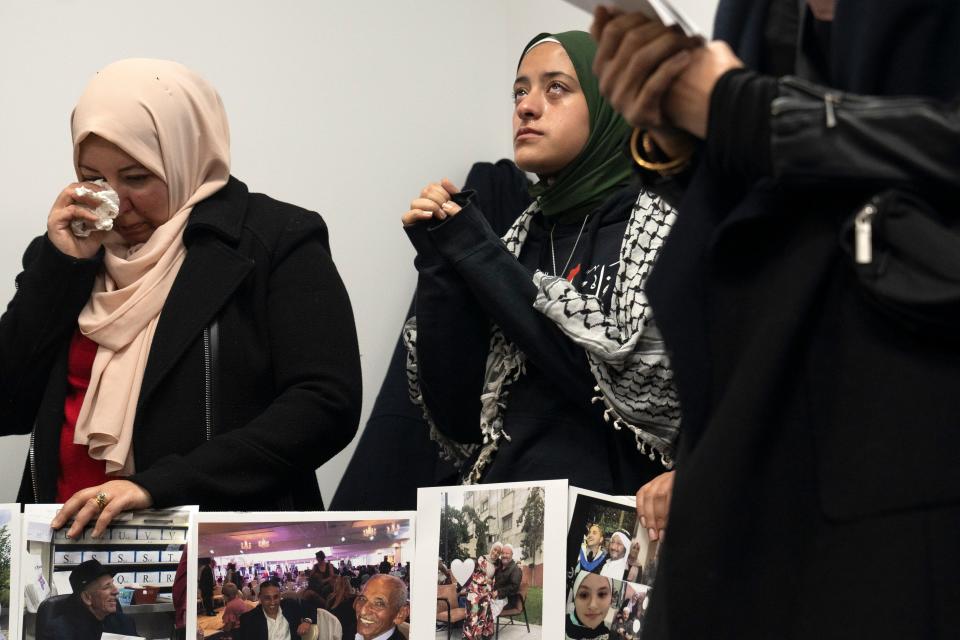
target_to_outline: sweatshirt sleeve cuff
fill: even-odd
[[[474,201],[474,191],[465,191],[454,195],[453,200],[463,208],[459,213],[429,228],[430,235],[441,255],[454,264],[470,255],[489,242],[500,242],[499,238],[493,231],[482,212]]]
[[[423,221],[415,224],[404,227],[404,231],[417,253],[414,263],[418,271],[439,265],[443,263],[443,258],[431,238],[428,229],[429,221]]]

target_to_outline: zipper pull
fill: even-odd
[[[840,101],[839,97],[835,94],[827,92],[824,97],[826,120],[826,128],[833,128],[837,125],[837,121],[835,111],[835,105],[839,103]]]
[[[872,263],[872,220],[877,212],[876,206],[871,203],[865,205],[855,216],[854,225],[855,247],[855,263],[864,265]]]

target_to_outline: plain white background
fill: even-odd
[[[362,353],[364,397],[362,429],[382,380],[415,283],[413,252],[400,228],[399,216],[425,183],[447,177],[460,183],[473,162],[512,156],[510,130],[512,79],[523,44],[539,32],[589,28],[590,15],[560,0],[431,0],[340,3],[299,0],[168,0],[150,3],[127,0],[45,0],[0,3],[0,183],[3,195],[0,216],[0,298],[10,300],[22,252],[31,238],[44,232],[47,213],[57,193],[74,178],[68,116],[87,81],[101,66],[125,57],[174,58],[201,73],[220,91],[231,123],[233,173],[253,189],[322,213],[329,227],[333,255],[352,299]],[[15,500],[27,447],[27,436],[0,438],[0,502]],[[360,435],[350,447],[317,470],[323,495],[329,503]],[[698,25],[709,33],[715,4],[709,0],[680,1]]]

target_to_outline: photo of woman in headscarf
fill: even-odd
[[[474,570],[466,588],[466,605],[467,613],[463,625],[463,637],[467,640],[480,640],[493,637],[495,617],[491,608],[493,585],[493,578],[495,566],[488,561],[487,557],[481,555],[477,558]]]
[[[516,165],[540,178],[531,191],[537,200],[521,213],[502,239],[492,232],[476,204],[475,194],[444,180],[423,186],[401,219],[417,254],[418,284],[415,316],[405,326],[412,400],[423,406],[433,439],[459,464],[467,483],[516,481],[550,477],[569,477],[572,484],[610,494],[631,494],[670,465],[679,412],[668,362],[643,294],[643,285],[673,220],[673,210],[630,185],[630,163],[622,148],[630,130],[601,97],[591,66],[597,46],[584,31],[536,35],[523,50],[513,84],[513,140]]]
[[[573,589],[573,610],[567,614],[565,626],[565,633],[567,640],[599,639],[604,640],[608,638],[609,629],[606,625],[605,621],[613,601],[614,593],[614,585],[612,580],[594,573],[580,572],[575,579]]]
[[[327,228],[320,215],[252,192],[230,173],[229,125],[219,94],[202,76],[180,64],[164,60],[128,59],[105,66],[89,81],[72,114],[73,164],[77,180],[57,194],[47,220],[47,231],[26,248],[16,294],[0,321],[0,373],[4,382],[3,433],[33,433],[19,501],[65,504],[52,523],[55,529],[76,518],[67,535],[76,538],[89,522],[99,536],[113,517],[124,510],[192,504],[211,510],[322,509],[314,469],[345,446],[355,433],[360,407],[359,353],[350,302],[329,252]]]
[[[640,532],[632,541],[629,554],[627,560],[627,572],[624,579],[629,582],[634,583],[639,583],[643,576],[643,566],[645,554],[641,544],[642,532]]]

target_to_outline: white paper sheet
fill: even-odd
[[[619,9],[625,12],[640,12],[653,19],[657,19],[666,26],[677,26],[688,36],[698,36],[706,38],[704,33],[689,17],[688,12],[684,11],[681,6],[684,2],[676,0],[671,1],[667,0],[566,0],[571,4],[591,13],[600,5]]]
[[[568,480],[485,484],[477,485],[418,488],[418,496],[416,557],[413,566],[413,580],[411,584],[411,603],[416,616],[411,617],[411,638],[423,638],[434,637],[436,616],[418,613],[426,611],[436,611],[438,562],[441,534],[441,514],[445,504],[463,504],[465,494],[471,493],[504,495],[504,490],[541,488],[544,492],[543,543],[540,551],[543,567],[542,611],[543,615],[542,628],[531,633],[529,637],[550,640],[564,637],[563,613],[565,592],[564,565],[566,534],[565,526],[568,497]],[[523,564],[522,551],[518,544],[514,549],[514,560]],[[498,530],[503,523],[497,516],[492,525]],[[514,522],[521,512],[518,507]]]

